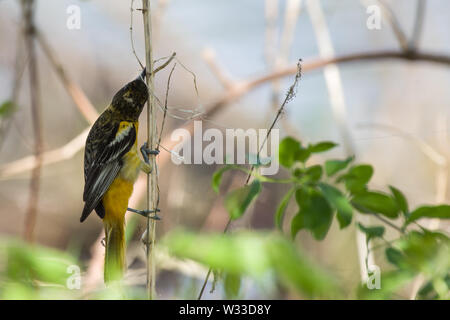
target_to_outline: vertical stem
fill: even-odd
[[[37,206],[39,194],[41,168],[42,164],[42,152],[43,146],[42,139],[41,108],[39,102],[39,89],[37,63],[34,40],[35,33],[34,22],[34,0],[22,0],[22,12],[25,24],[24,32],[26,49],[29,55],[29,70],[30,92],[31,109],[33,132],[35,142],[34,147],[34,154],[36,158],[36,167],[33,169],[30,184],[30,196],[25,221],[24,238],[31,243],[33,241],[37,212]]]
[[[142,8],[144,28],[146,59],[146,80],[149,92],[149,97],[147,105],[147,139],[148,147],[152,150],[156,149],[157,140],[156,123],[156,112],[154,97],[154,80],[153,65],[152,48],[151,15],[150,0],[142,0]],[[147,286],[149,299],[153,299],[155,294],[155,270],[154,251],[156,227],[156,221],[148,216],[147,221],[146,245],[147,247]],[[157,193],[157,174],[155,157],[151,156],[150,161],[153,169],[151,174],[147,178],[147,209],[155,211],[151,214],[156,215]]]

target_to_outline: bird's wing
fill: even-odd
[[[94,143],[97,150],[94,155],[90,154],[89,159],[85,165],[85,186],[83,196],[85,204],[80,221],[84,221],[91,212],[97,206],[122,167],[122,158],[132,147],[136,140],[136,130],[135,125],[131,122],[122,122],[117,126],[116,133],[113,138],[108,139],[102,143]]]

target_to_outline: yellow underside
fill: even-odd
[[[123,158],[123,165],[118,175],[110,186],[108,190],[103,197],[102,201],[105,211],[105,215],[103,219],[105,230],[106,245],[105,256],[105,282],[121,279],[126,265],[125,260],[125,216],[128,206],[128,202],[133,190],[133,185],[138,175],[140,169],[141,163],[140,159],[137,154],[136,142],[131,149]],[[122,128],[126,128],[127,122],[122,122],[117,134],[119,134]]]

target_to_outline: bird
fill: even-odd
[[[90,214],[94,210],[103,221],[105,232],[105,248],[104,281],[108,283],[122,279],[126,269],[125,254],[125,212],[130,211],[146,216],[153,211],[128,208],[128,202],[133,190],[133,185],[141,171],[150,174],[152,169],[148,158],[150,154],[158,155],[158,150],[149,150],[146,142],[140,149],[144,160],[139,157],[137,146],[137,140],[139,123],[138,119],[148,98],[148,89],[144,80],[146,72],[145,68],[138,77],[121,88],[113,97],[112,101],[95,122],[90,130],[86,140],[84,158],[84,174],[85,182],[83,194],[84,207],[81,215],[80,222],[84,221]],[[160,218],[154,215],[155,220]]]

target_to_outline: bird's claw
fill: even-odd
[[[148,164],[149,162],[149,155],[155,155],[155,156],[159,154],[161,152],[158,150],[152,150],[148,148],[148,143],[146,142],[141,146],[140,150],[145,162]]]
[[[156,214],[152,216],[148,215],[151,213],[154,213],[156,210],[156,212],[160,212],[160,209],[152,210],[140,210],[131,208],[127,208],[127,211],[133,212],[145,217],[147,217],[156,220],[161,220],[161,218]]]

